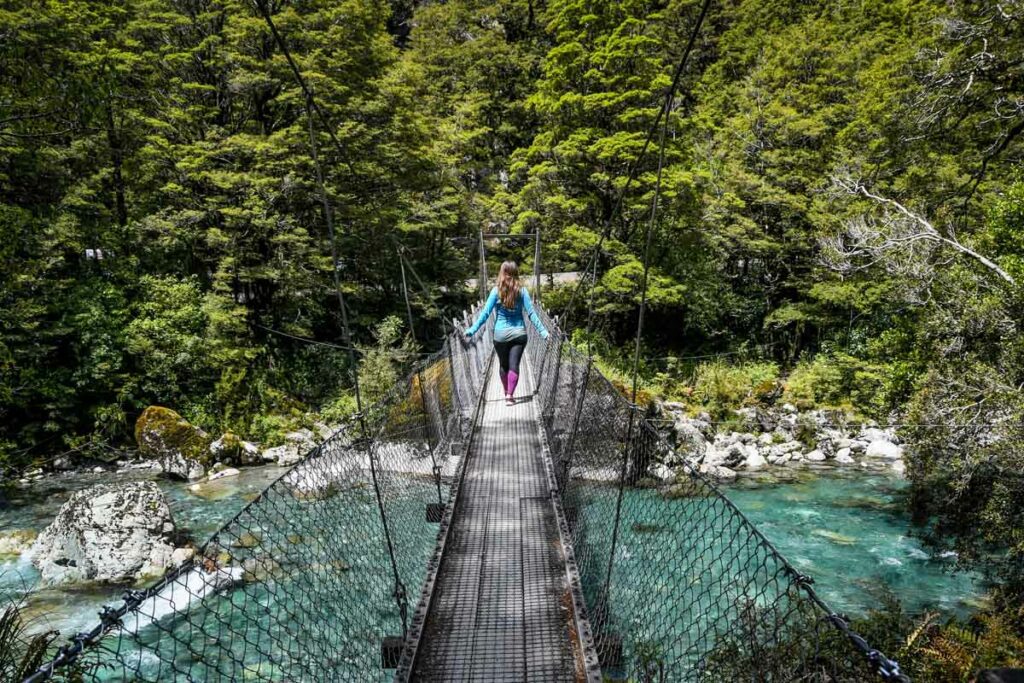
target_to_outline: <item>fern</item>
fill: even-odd
[[[925,637],[927,641],[914,655],[919,663],[917,678],[938,683],[966,683],[972,680],[980,669],[1002,667],[1019,667],[1024,665],[1024,638],[1019,634],[1006,616],[998,613],[981,613],[967,624],[950,622]]]

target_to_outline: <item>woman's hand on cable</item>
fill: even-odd
[[[542,330],[540,333],[543,340],[548,340],[550,336],[549,332],[546,330]]]
[[[473,331],[470,329],[466,329],[464,332],[465,338],[469,339],[473,337]]]

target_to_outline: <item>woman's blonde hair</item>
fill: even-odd
[[[499,300],[506,309],[514,309],[518,301],[520,290],[518,267],[514,261],[504,261],[501,266],[498,277],[497,286]]]

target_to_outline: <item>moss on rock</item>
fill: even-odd
[[[141,414],[136,423],[135,430],[136,441],[142,454],[149,457],[162,457],[170,451],[178,453],[187,459],[199,462],[205,466],[211,464],[210,441],[208,436],[171,409],[159,406],[150,406]]]
[[[231,431],[227,431],[218,439],[211,444],[210,451],[215,459],[221,462],[229,464],[237,464],[241,462],[243,453],[243,443],[240,437]]]

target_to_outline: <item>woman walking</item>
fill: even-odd
[[[501,381],[508,406],[514,405],[514,394],[518,382],[520,363],[527,341],[527,334],[523,314],[524,310],[543,339],[547,339],[549,335],[534,308],[529,292],[520,285],[517,264],[511,260],[501,264],[496,287],[492,289],[486,303],[477,320],[465,333],[467,337],[472,337],[487,320],[495,309],[497,317],[494,332],[494,347],[499,359]]]

